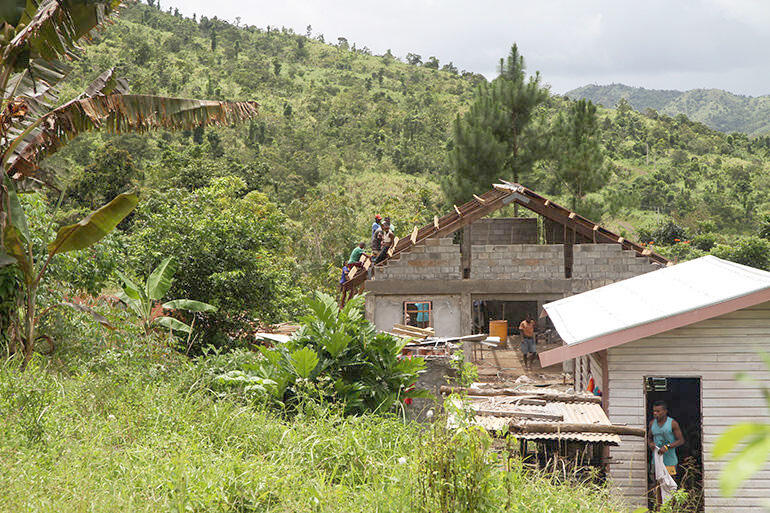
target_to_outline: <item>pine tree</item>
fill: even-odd
[[[551,140],[551,152],[554,162],[554,173],[571,193],[571,209],[578,209],[585,195],[600,189],[607,180],[607,171],[604,165],[604,157],[600,143],[600,134],[595,105],[589,100],[582,99],[571,104],[566,114],[562,111],[555,120]]]
[[[450,153],[450,162],[453,174],[444,182],[444,190],[451,202],[458,203],[466,201],[474,192],[488,188],[503,175],[511,176],[516,183],[530,171],[535,161],[542,157],[545,147],[540,143],[531,123],[536,110],[548,97],[548,91],[540,85],[539,72],[527,79],[523,58],[514,44],[507,59],[501,59],[499,74],[490,84],[482,83],[475,92],[473,104],[468,112],[454,123],[454,145]]]

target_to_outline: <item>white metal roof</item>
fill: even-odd
[[[544,308],[564,342],[570,346],[595,339],[599,337],[731,300],[770,288],[770,272],[764,271],[724,260],[709,255],[641,275],[546,304]]]

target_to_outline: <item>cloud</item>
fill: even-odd
[[[746,0],[691,0],[676,2],[665,0],[632,1],[626,0],[556,0],[526,1],[393,0],[387,3],[368,0],[256,2],[187,0],[164,0],[163,7],[177,7],[184,13],[219,17],[232,21],[239,15],[243,24],[285,26],[304,34],[306,25],[312,25],[314,33],[323,32],[328,42],[342,35],[360,47],[367,46],[375,53],[384,53],[388,48],[401,58],[411,51],[426,57],[434,55],[443,63],[451,61],[460,68],[494,77],[499,59],[506,55],[512,43],[517,42],[531,71],[539,70],[557,93],[588,83],[622,82],[638,86],[674,89],[722,87],[741,94],[769,94],[770,58],[770,2]]]

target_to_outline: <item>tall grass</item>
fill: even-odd
[[[243,397],[218,395],[208,389],[207,380],[213,367],[221,367],[229,357],[212,356],[193,362],[137,348],[144,341],[126,341],[123,346],[91,350],[81,362],[65,361],[55,370],[39,359],[23,374],[11,363],[0,366],[0,502],[0,511],[17,512],[184,512],[402,512],[427,510],[424,490],[441,485],[430,472],[441,466],[450,478],[469,468],[475,473],[463,476],[470,492],[459,496],[448,511],[463,511],[471,496],[477,511],[562,512],[611,512],[603,490],[582,486],[556,486],[543,477],[531,474],[515,464],[508,470],[496,460],[486,441],[469,446],[473,440],[411,423],[396,416],[344,416],[334,409],[310,405],[288,419]],[[437,491],[453,494],[450,487]]]

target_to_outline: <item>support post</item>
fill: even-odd
[[[461,275],[463,279],[469,279],[471,274],[472,248],[472,223],[463,228],[462,235],[462,241],[460,246],[461,258]]]
[[[461,336],[472,335],[472,324],[473,308],[471,294],[469,293],[463,293],[460,298],[461,309],[461,313],[460,317],[461,321]]]

